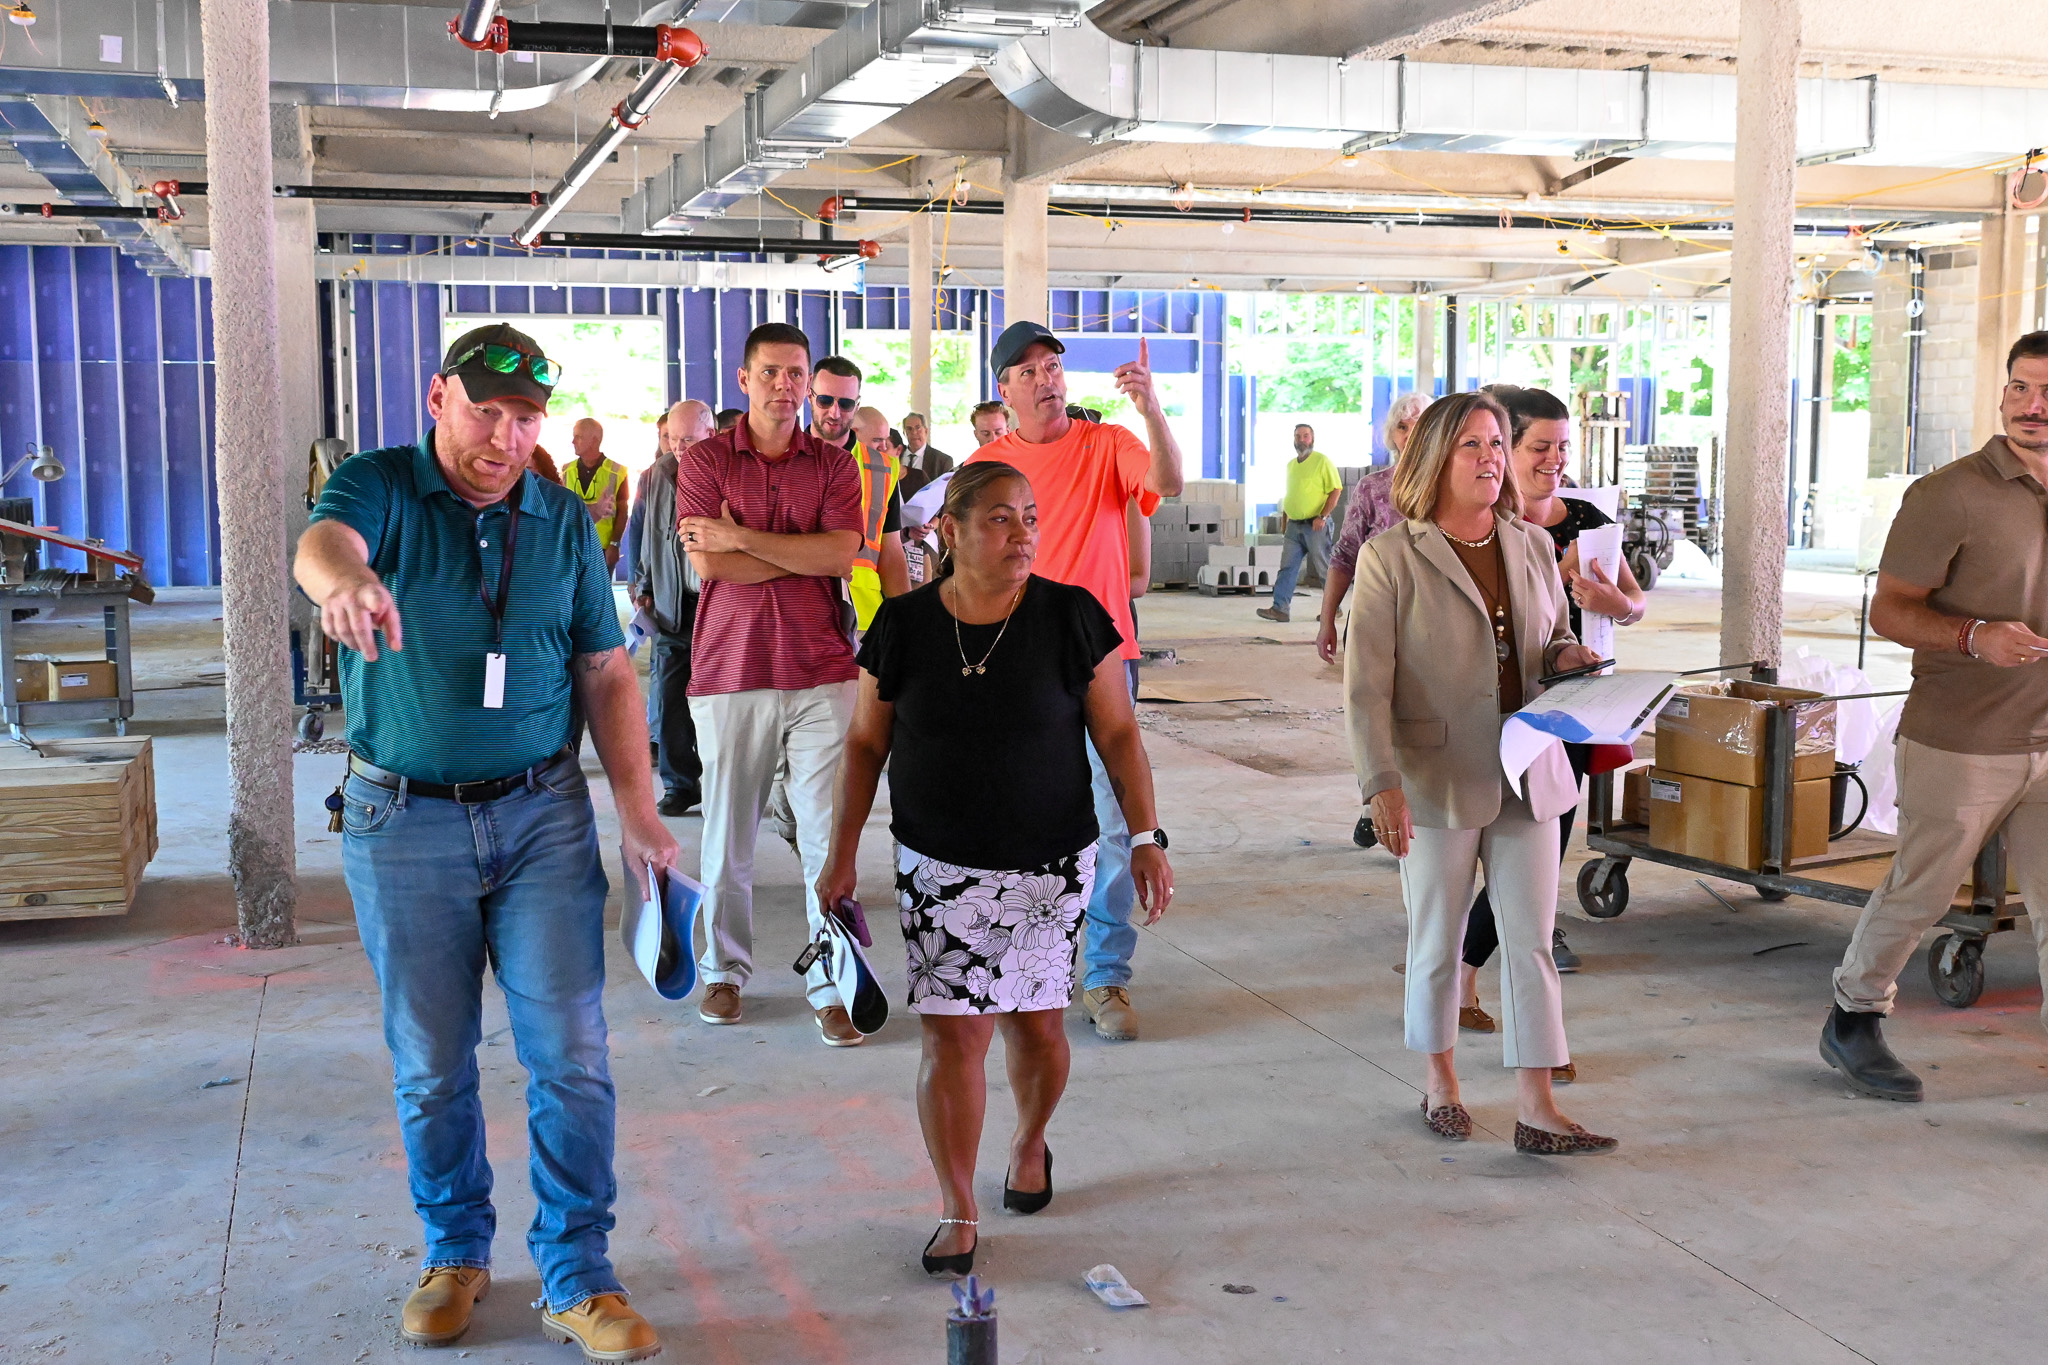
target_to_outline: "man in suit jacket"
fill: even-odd
[[[925,414],[913,412],[906,415],[901,424],[906,450],[902,460],[906,474],[914,471],[920,475],[919,486],[953,471],[956,465],[955,460],[929,444],[930,434],[929,422]]]

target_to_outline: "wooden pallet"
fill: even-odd
[[[152,741],[135,737],[42,741],[42,756],[18,745],[0,744],[0,920],[126,914],[145,868],[158,849]]]

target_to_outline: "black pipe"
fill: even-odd
[[[158,213],[154,208],[107,205],[101,206],[52,203],[14,203],[0,205],[0,217],[46,218],[125,219],[157,221]]]
[[[650,58],[656,56],[657,28],[596,23],[507,21],[505,25],[509,51]]]
[[[545,201],[545,195],[537,191],[426,190],[405,188],[307,185],[275,185],[272,194],[277,198],[401,204],[471,204],[533,207]],[[180,196],[207,196],[208,182],[181,182],[176,192]]]
[[[688,237],[659,234],[643,235],[545,231],[538,239],[542,245],[559,246],[649,250],[695,255],[726,253],[786,254],[843,257],[869,254],[861,241],[827,241],[796,238]]]
[[[1372,226],[1428,226],[1500,228],[1499,214],[1382,209],[1346,210],[1272,207],[1201,203],[1182,210],[1167,202],[1116,203],[1109,201],[1066,200],[1049,203],[1048,212],[1125,220],[1220,222],[1343,223]],[[1516,214],[1518,223],[1532,229],[1615,232],[1642,229],[1649,220],[1634,218],[1605,218],[1547,213],[1538,215]],[[865,211],[894,214],[942,210],[942,205],[922,197],[846,196],[840,213]],[[965,214],[1001,214],[1004,210],[1000,200],[973,200],[952,205],[951,212]],[[1799,228],[1802,233],[1823,237],[1846,236],[1859,230],[1843,224]],[[1688,232],[1723,230],[1732,227],[1732,215],[1726,220],[1687,220]],[[1930,224],[1903,224],[1901,230]]]

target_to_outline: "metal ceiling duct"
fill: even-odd
[[[1159,47],[1121,42],[1088,23],[1026,36],[1006,46],[989,66],[991,80],[1021,111],[1050,128],[1090,140],[1213,142],[1310,148],[1428,150],[1547,155],[1731,159],[1735,140],[1736,78],[1731,75],[1343,59]],[[1968,168],[2038,143],[2048,120],[2048,89],[1880,83],[1870,79],[1801,79],[1798,140],[1802,162],[1847,161],[1873,165]]]
[[[829,270],[817,262],[739,262],[692,260],[618,260],[539,255],[534,256],[433,254],[334,253],[321,253],[315,260],[316,278],[357,281],[387,281],[420,284],[533,286],[541,287],[596,286],[631,288],[799,289],[822,290],[862,288],[863,273],[857,262],[849,269]],[[210,269],[210,257],[198,263]]]
[[[527,53],[531,60],[469,51],[450,40],[447,9],[384,3],[300,3],[272,0],[270,6],[272,99],[276,103],[484,112],[529,110],[554,102],[598,76],[612,59]],[[155,7],[124,0],[67,0],[50,35],[38,34],[39,50],[12,44],[0,72],[0,93],[164,100],[167,86],[181,99],[202,99],[199,0],[162,0],[162,26]],[[651,26],[675,17],[677,0],[662,0],[630,21]]]
[[[176,235],[155,223],[156,209],[132,188],[132,176],[116,163],[113,152],[86,131],[80,120],[84,110],[76,101],[32,96],[0,96],[0,138],[10,143],[32,169],[72,206],[72,215],[91,221],[104,237],[153,275],[184,274],[189,264],[186,249]]]
[[[743,109],[707,132],[701,147],[675,157],[665,171],[648,179],[624,206],[624,228],[631,232],[677,227],[723,214],[730,205],[862,134],[990,58],[1018,38],[1079,25],[1085,6],[1077,0],[876,0],[847,12],[844,23],[795,66],[747,97]]]

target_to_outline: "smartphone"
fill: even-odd
[[[858,900],[850,897],[842,897],[833,908],[833,912],[854,936],[863,948],[869,948],[873,946],[863,907]]]

